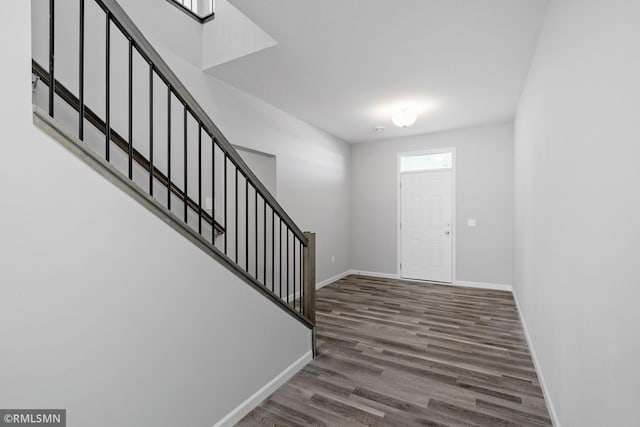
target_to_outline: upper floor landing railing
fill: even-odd
[[[166,0],[187,14],[201,23],[205,23],[215,18],[215,0]]]

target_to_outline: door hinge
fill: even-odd
[[[400,229],[402,229],[402,224],[400,221]]]

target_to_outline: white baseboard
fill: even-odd
[[[540,368],[533,344],[519,303],[515,292],[512,291],[519,317],[521,323],[534,366],[537,375],[542,389],[545,401],[549,413],[554,427],[561,427],[560,422],[548,389],[542,372]]]
[[[316,289],[319,289],[323,287],[341,279],[349,275],[349,274],[353,274],[352,273],[351,269],[341,273],[330,278],[317,283],[316,285]]]
[[[394,279],[398,279],[400,278],[398,274],[383,273],[377,272],[366,271],[354,270],[350,270],[349,273],[350,274],[366,276],[382,278]]]
[[[301,297],[301,292],[299,291],[292,294],[291,293],[288,297],[288,299],[282,298],[284,302],[288,301],[291,302]]]
[[[345,277],[351,273],[350,271],[346,271],[323,281],[319,282],[317,282],[316,287],[316,289],[319,289],[332,283]],[[300,291],[299,291],[289,295],[289,301],[293,301],[299,298],[301,295]]]
[[[509,285],[477,282],[465,281],[456,281],[453,283],[437,283],[442,285],[466,287],[494,290],[511,291],[513,286]],[[393,279],[398,279],[411,281],[424,282],[419,280],[403,279],[397,274],[374,272],[368,271],[352,270],[347,274],[352,274],[375,277]],[[433,282],[423,281],[428,283],[432,283]]]
[[[213,427],[225,427],[234,425],[250,412],[264,400],[286,382],[309,362],[313,359],[311,350],[297,360],[242,403],[228,414],[216,423]]]
[[[500,284],[486,283],[480,282],[460,281],[456,281],[451,285],[455,286],[475,288],[493,290],[497,290],[513,292],[513,289],[512,285]]]

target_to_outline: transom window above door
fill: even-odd
[[[404,156],[401,157],[400,166],[400,172],[412,172],[433,170],[452,169],[452,152],[443,152],[441,153],[435,153]]]

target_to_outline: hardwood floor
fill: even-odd
[[[319,290],[317,296],[317,325],[319,356],[237,424],[243,426],[275,425],[280,426],[345,426],[360,425],[385,426],[547,426],[551,424],[542,393],[529,353],[512,295],[508,292],[483,290],[360,276],[349,276]]]

